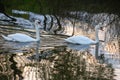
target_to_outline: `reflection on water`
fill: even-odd
[[[12,42],[2,41],[2,39],[1,38],[0,45],[0,70],[0,80],[113,80],[114,72],[113,74],[113,69],[110,64],[109,65],[105,64],[100,64],[99,62],[101,61],[96,60],[94,56],[91,54],[93,54],[92,50],[91,52],[87,50],[91,46],[83,45],[70,45],[72,44],[65,46],[60,46],[54,47],[58,44],[61,45],[65,44],[59,39],[58,35],[57,37],[55,36],[43,37],[42,35],[42,43],[22,43]],[[116,62],[118,64],[113,64],[113,68],[115,65],[119,65],[116,67],[120,68],[119,64],[120,64],[119,58],[120,60],[119,49],[120,42],[119,37],[120,39],[119,34],[114,34],[113,37],[111,37],[112,33],[119,30],[117,26],[113,32],[111,27],[108,29],[107,30],[107,35],[106,42],[101,42],[100,45],[103,48],[100,48],[100,53],[106,53],[105,56],[107,63],[115,63]],[[63,35],[62,37],[62,41],[64,39]],[[113,55],[109,56],[111,52]],[[116,54],[116,57],[114,57],[114,53]],[[117,38],[115,38],[115,35],[117,35]],[[114,39],[109,39],[109,37]],[[41,49],[44,47],[46,49]],[[42,48],[41,46],[42,44]]]
[[[1,48],[5,49],[5,47],[8,51],[9,49],[9,52],[13,53],[17,52],[15,53],[25,52],[26,51],[27,53],[27,50],[35,47],[36,45],[36,43],[34,42],[20,43],[22,42],[18,43],[20,42],[12,42],[7,41],[3,42],[3,43]]]
[[[14,71],[11,69],[11,65],[12,63],[8,60],[10,59],[10,55],[5,55],[1,54],[0,57],[0,80],[13,80],[14,76],[14,72],[13,74]]]
[[[94,56],[92,56],[89,52],[85,51],[80,51],[71,49],[68,47],[63,46],[59,46],[49,49],[43,50],[39,50],[40,43],[38,42],[36,49],[36,51],[33,51],[33,53],[18,55],[19,54],[4,55],[0,55],[1,63],[0,68],[1,66],[1,74],[3,74],[3,76],[0,76],[2,78],[4,78],[4,74],[7,78],[8,79],[1,79],[4,80],[13,80],[11,79],[18,80],[23,80],[21,79],[28,80],[111,80],[113,77],[113,70],[110,66],[103,64],[98,63]],[[37,59],[39,58],[40,60]],[[36,56],[33,56],[34,55]],[[34,57],[31,57],[32,56]],[[13,64],[15,65],[12,65]]]
[[[75,50],[84,51],[90,48],[90,45],[83,45],[71,44],[67,44],[67,47],[72,49]]]

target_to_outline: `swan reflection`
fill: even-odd
[[[67,44],[67,47],[74,50],[83,51],[87,50],[89,47],[90,49],[90,45],[83,45],[71,44]]]

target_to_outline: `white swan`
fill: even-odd
[[[22,42],[26,42],[39,41],[40,39],[39,28],[41,27],[39,22],[41,22],[39,20],[35,20],[35,25],[34,23],[36,30],[36,39],[33,38],[25,34],[19,33],[11,34],[7,36],[2,35],[2,36],[5,40],[10,41]]]
[[[66,42],[74,44],[81,44],[86,45],[95,44],[99,42],[98,34],[98,30],[101,29],[102,29],[101,23],[97,25],[96,24],[95,30],[96,36],[96,40],[94,41],[87,37],[83,36],[73,36],[66,39],[65,40]]]

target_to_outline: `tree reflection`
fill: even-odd
[[[13,74],[14,76],[13,71],[11,68],[11,62],[9,60],[10,56],[9,55],[5,55],[1,54],[0,57],[0,80],[10,80],[14,79]]]
[[[17,75],[19,78],[16,77],[16,79],[21,79],[21,78],[31,80],[29,79],[36,80],[40,79],[45,80],[109,80],[113,79],[113,70],[111,66],[107,66],[106,64],[102,64],[98,63],[98,62],[89,52],[85,51],[79,51],[70,49],[63,46],[61,47],[57,47],[50,49],[41,50],[41,61],[35,60],[29,60],[27,57],[33,54],[31,53],[32,54],[15,55],[13,59],[17,64],[16,63],[17,70],[21,71],[22,73],[22,74],[20,73],[21,76],[20,77],[18,73]],[[1,75],[0,77],[4,78],[8,77],[9,79],[13,78],[13,76],[16,71],[16,69],[14,69],[8,64],[11,64],[9,60],[10,54],[9,56],[5,55],[0,55],[1,59],[0,68]],[[7,73],[7,74],[4,74],[3,72]],[[8,72],[10,74],[8,75]],[[6,78],[5,80],[7,80]],[[39,52],[38,53],[39,55]]]
[[[107,66],[104,64],[102,64],[98,63],[92,55],[90,55],[90,53],[85,51],[83,52],[78,51],[64,48],[62,47],[58,47],[60,48],[56,48],[53,50],[51,50],[53,55],[46,59],[49,60],[52,58],[53,59],[49,62],[53,64],[51,66],[52,66],[54,67],[50,67],[50,65],[49,63],[49,67],[46,67],[51,69],[49,69],[50,73],[49,76],[51,76],[51,79],[54,80],[59,80],[57,79],[62,80],[111,80],[113,77],[113,70],[112,68]],[[44,68],[45,70],[45,67]]]

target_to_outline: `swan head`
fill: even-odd
[[[103,27],[102,23],[100,23],[94,27],[96,28],[94,29],[101,30],[103,31]]]
[[[36,27],[40,29],[42,29],[43,28],[40,20],[35,20],[35,24],[34,22],[35,26]]]

